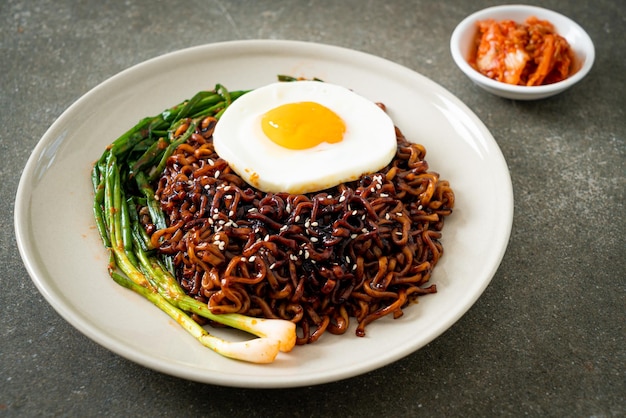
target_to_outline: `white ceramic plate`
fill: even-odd
[[[164,55],[133,67],[100,84],[67,109],[42,137],[27,163],[18,188],[15,209],[15,224],[18,247],[28,272],[41,293],[61,316],[91,339],[123,357],[154,370],[195,381],[228,386],[267,388],[292,387],[330,382],[365,373],[405,357],[442,334],[470,308],[492,279],[504,254],[512,227],[513,197],[509,172],[500,150],[489,131],[465,105],[440,86],[412,70],[374,56],[337,47],[302,42],[265,40],[228,42],[195,47]],[[342,336],[325,335],[315,344],[295,348],[290,354],[282,354],[271,365],[256,365],[225,359],[203,347],[160,310],[132,292],[115,284],[106,273],[107,258],[92,220],[90,169],[105,147],[144,116],[152,115],[220,82],[231,90],[252,88],[276,81],[276,74],[315,77],[350,88],[372,100],[384,102],[392,118],[409,139],[425,144],[430,168],[450,181],[456,195],[456,210],[446,222],[443,241],[445,253],[432,278],[439,292],[421,298],[419,304],[408,307],[400,319],[385,318],[368,325],[366,338],[355,337],[353,329]],[[210,330],[219,335],[228,335],[228,331]]]

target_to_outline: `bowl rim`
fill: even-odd
[[[570,18],[558,12],[538,6],[521,4],[507,4],[487,7],[472,13],[459,22],[453,31],[450,40],[450,48],[453,59],[459,68],[472,80],[494,90],[498,90],[516,94],[539,95],[551,92],[558,92],[566,89],[577,83],[589,73],[595,60],[595,49],[592,39],[584,29],[576,22]],[[494,13],[508,10],[513,11],[527,13],[550,21],[550,17],[556,17],[568,23],[578,33],[582,40],[583,49],[585,53],[584,61],[576,72],[562,81],[545,85],[535,86],[525,86],[508,84],[500,81],[494,80],[482,74],[471,66],[461,52],[460,47],[462,33],[470,26]]]

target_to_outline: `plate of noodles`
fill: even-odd
[[[19,250],[31,278],[44,297],[62,317],[93,341],[121,356],[150,369],[194,381],[234,387],[279,388],[320,384],[357,376],[406,357],[444,333],[474,304],[492,279],[504,255],[511,231],[513,212],[513,192],[507,165],[494,138],[473,112],[448,91],[415,71],[378,57],[345,48],[298,41],[254,40],[210,44],[177,51],[140,63],[99,84],[69,107],[51,126],[34,149],[21,177],[15,205],[15,228]],[[296,346],[290,353],[280,353],[273,363],[262,365],[227,359],[206,348],[151,303],[111,280],[106,268],[110,258],[102,243],[92,215],[93,195],[90,171],[106,147],[145,116],[156,114],[220,83],[233,90],[251,90],[273,83],[279,74],[318,79],[350,89],[373,102],[383,103],[390,118],[409,141],[424,145],[429,169],[441,175],[454,191],[454,211],[446,219],[441,239],[444,251],[428,282],[436,285],[437,293],[421,296],[395,320],[390,314],[368,324],[364,336],[356,336],[356,320],[343,335],[324,334],[314,343]],[[205,327],[211,333],[224,338],[240,338],[239,334],[226,328]]]

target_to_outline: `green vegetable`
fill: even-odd
[[[166,219],[155,198],[151,182],[159,177],[164,168],[167,159],[181,143],[185,142],[204,118],[212,116],[218,119],[231,102],[246,93],[242,91],[229,92],[223,85],[217,85],[215,90],[200,92],[191,99],[166,110],[155,116],[145,118],[111,144],[95,164],[92,171],[92,183],[94,191],[94,218],[104,245],[111,253],[108,271],[115,282],[143,296],[171,317],[205,346],[226,357],[257,363],[271,363],[280,351],[289,351],[294,347],[296,337],[295,324],[289,321],[253,318],[238,314],[226,314],[218,315],[211,313],[207,305],[185,294],[174,276],[171,259],[159,255],[151,246],[150,240],[137,215],[137,205],[147,206],[153,223],[159,228],[166,227]],[[212,335],[190,317],[190,313],[247,332],[260,337],[242,342],[229,342]]]

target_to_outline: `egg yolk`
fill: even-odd
[[[314,147],[324,142],[331,143],[337,143],[341,141],[346,129],[343,120],[334,112],[321,104],[314,102],[298,102],[285,104],[274,108],[263,114],[261,122],[263,131],[268,138],[278,145],[289,149],[300,150]]]

